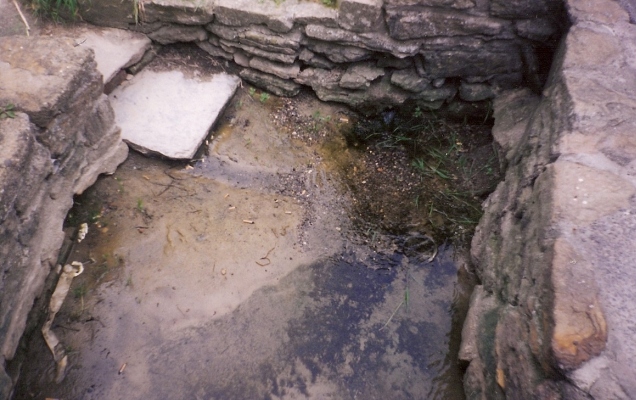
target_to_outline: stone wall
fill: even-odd
[[[522,89],[503,93],[495,102],[495,124],[493,134],[504,150],[504,162],[508,167],[505,179],[485,203],[485,214],[478,227],[472,245],[472,252],[481,284],[474,292],[468,317],[464,327],[461,357],[470,362],[465,379],[466,392],[469,399],[503,398],[518,399],[636,399],[636,318],[636,295],[632,285],[636,280],[636,44],[636,25],[629,24],[629,15],[617,2],[609,0],[568,0],[567,5],[572,27],[560,47],[547,85],[541,97]]]
[[[73,195],[80,193],[93,183],[100,173],[111,172],[127,157],[128,147],[120,140],[119,130],[114,124],[113,113],[107,98],[103,93],[102,77],[97,71],[92,52],[84,47],[77,46],[69,39],[33,37],[0,37],[0,111],[13,108],[14,115],[4,114],[0,116],[0,245],[0,360],[0,398],[7,398],[12,385],[4,370],[5,362],[13,358],[26,325],[27,317],[37,297],[41,295],[45,279],[56,265],[58,253],[64,238],[62,227],[66,215],[73,204]]]
[[[486,104],[499,90],[525,85],[540,90],[545,79],[553,51],[564,27],[562,0],[340,0],[336,8],[330,8],[317,1],[281,0],[200,0],[196,1],[168,0],[139,1],[139,9],[118,0],[91,0],[82,11],[82,18],[95,24],[143,31],[157,43],[193,42],[213,56],[231,61],[243,67],[240,74],[243,79],[278,95],[293,96],[304,86],[311,87],[321,100],[342,102],[363,110],[374,110],[401,104],[410,99],[423,108],[437,109],[452,102],[460,111],[465,102]]]

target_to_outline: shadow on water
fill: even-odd
[[[297,269],[275,286],[266,287],[256,292],[234,312],[220,319],[196,328],[174,340],[167,340],[151,354],[151,365],[162,366],[169,364],[182,371],[178,374],[166,375],[162,367],[150,368],[154,383],[169,399],[187,392],[194,398],[236,399],[257,398],[416,399],[464,399],[460,368],[456,361],[459,337],[452,332],[460,329],[462,301],[458,300],[457,272],[451,247],[441,248],[438,256],[432,263],[412,263],[402,254],[381,255],[370,265],[349,251]]]

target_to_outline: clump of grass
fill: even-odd
[[[335,0],[321,0],[321,2],[324,6],[332,8],[335,8],[337,4],[337,1]]]
[[[264,92],[262,92],[259,97],[259,100],[263,103],[265,103],[270,97],[270,95],[268,93]]]
[[[73,290],[73,294],[76,299],[79,299],[83,297],[87,294],[87,288],[85,284],[79,284],[81,285],[77,285]]]
[[[36,15],[43,17],[50,18],[56,21],[59,21],[65,19],[73,19],[77,18],[79,11],[79,5],[78,0],[31,0],[31,7]]]
[[[13,118],[15,117],[15,112],[14,108],[15,106],[11,103],[10,103],[3,107],[0,107],[0,119]]]

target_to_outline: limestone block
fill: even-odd
[[[166,44],[181,42],[195,42],[207,40],[208,34],[206,30],[199,26],[180,25],[174,24],[168,24],[170,25],[165,25],[152,32],[148,33],[148,37],[155,41],[165,45]]]
[[[365,60],[371,57],[372,52],[368,50],[359,47],[340,45],[313,40],[310,40],[306,46],[314,53],[319,53],[323,55],[333,62],[338,63],[353,62]]]
[[[284,52],[287,54],[295,54],[300,47],[300,43],[303,37],[302,32],[298,29],[285,33],[274,32],[262,26],[251,26],[239,35],[241,41],[247,41],[255,46],[268,51],[275,51]]]
[[[520,0],[492,0],[490,4],[490,11],[492,15],[504,18],[517,19],[527,19],[545,16],[558,11],[562,6],[562,2],[557,0],[538,0],[534,1]]]
[[[340,0],[338,8],[338,25],[343,28],[355,32],[364,32],[377,30],[379,25],[383,24],[382,17],[382,12],[383,0]]]
[[[462,360],[469,362],[479,357],[479,350],[478,343],[480,339],[478,335],[482,321],[481,320],[484,316],[497,309],[498,305],[494,296],[488,294],[481,285],[477,285],[474,289],[470,299],[469,311],[464,322],[462,330],[462,339],[458,357]]]
[[[462,100],[469,101],[480,101],[495,98],[495,93],[493,87],[487,84],[479,83],[467,83],[462,81],[460,85],[459,91],[459,95]]]
[[[313,67],[324,69],[331,69],[335,67],[335,64],[326,58],[318,55],[305,48],[299,53],[299,60],[303,61],[306,64]]]
[[[545,18],[535,18],[531,19],[514,21],[514,28],[516,33],[521,37],[540,42],[545,42],[558,32],[558,27],[552,20]]]
[[[580,1],[581,0],[569,0],[567,5],[568,7],[568,16],[573,23],[586,22],[596,22],[610,25],[619,22],[629,22],[631,19],[628,10],[633,10],[635,6],[623,7],[620,5],[628,3],[632,0],[622,0],[618,2],[610,0]]]
[[[206,29],[215,35],[219,37],[228,41],[237,42],[239,38],[239,34],[243,29],[239,27],[227,26],[216,22],[206,25]]]
[[[425,89],[417,93],[413,98],[419,100],[423,100],[429,102],[433,102],[441,100],[448,101],[452,99],[457,93],[457,89],[455,85],[449,84],[439,88],[431,88]]]
[[[405,58],[399,58],[386,54],[379,57],[377,63],[378,67],[383,68],[388,68],[386,67],[397,69],[407,69],[413,66],[413,59],[409,57]]]
[[[269,3],[249,0],[217,0],[215,10],[215,20],[222,24],[232,26],[244,26],[264,24],[270,29],[277,32],[289,32],[293,27],[293,15],[289,15],[283,7],[276,7]]]
[[[339,84],[341,78],[344,73],[344,71],[340,69],[329,70],[317,68],[305,68],[295,80],[297,83],[310,86],[315,90],[317,89],[326,90],[336,90],[340,89]]]
[[[291,50],[292,54],[287,54],[284,52],[274,52],[263,50],[260,48],[252,46],[245,44],[232,42],[221,40],[220,43],[227,48],[228,47],[240,49],[246,53],[255,56],[286,64],[292,64],[296,61],[297,55]]]
[[[342,88],[355,89],[366,88],[370,87],[371,82],[379,77],[384,75],[385,72],[383,68],[378,68],[375,62],[363,62],[361,63],[351,64],[341,78],[339,84]]]
[[[292,97],[299,93],[301,86],[293,81],[286,79],[282,79],[276,76],[249,69],[244,69],[239,73],[240,77],[256,86],[279,96]]]
[[[119,87],[110,96],[117,122],[122,130],[122,138],[139,151],[145,153],[158,153],[173,159],[187,159],[193,156],[229,100],[233,95],[240,81],[237,77],[224,74],[186,78],[181,71],[156,72],[144,70],[125,85]],[[187,120],[188,124],[183,124],[182,120]]]
[[[305,33],[308,37],[322,41],[329,42],[335,42],[346,45],[353,46],[380,52],[390,53],[397,57],[401,58],[415,55],[420,48],[420,43],[398,41],[391,38],[384,32],[374,32],[356,33],[342,29],[334,28],[330,28],[318,25],[309,25],[305,27]]]
[[[508,52],[499,51],[503,49],[493,49],[496,51],[490,51],[487,47],[478,52],[466,51],[457,51],[451,50],[447,51],[433,52],[423,51],[424,59],[424,67],[428,76],[432,78],[483,75],[483,76],[504,74],[522,71],[522,63],[520,55],[514,46],[511,46]]]
[[[461,10],[469,9],[475,7],[475,0],[385,0],[385,5],[390,6],[423,6],[438,7],[451,8]]]
[[[216,46],[208,41],[204,41],[202,42],[196,42],[197,46],[206,52],[214,57],[221,58],[232,61],[234,58],[232,54],[225,51],[219,46]]]
[[[565,238],[560,238],[555,242],[552,278],[555,294],[553,315],[554,321],[554,330],[552,336],[552,349],[559,366],[565,370],[573,370],[592,358],[599,355],[605,348],[608,332],[607,323],[599,299],[598,289],[595,282],[593,268],[589,261],[584,260],[581,256]],[[555,174],[560,176],[562,166],[555,166]],[[576,179],[571,184],[575,186]],[[564,165],[565,169],[570,168]],[[568,199],[570,204],[572,199]]]
[[[60,34],[63,36],[73,37],[82,46],[88,47],[94,51],[95,59],[98,71],[102,74],[104,83],[108,83],[119,71],[139,62],[151,45],[151,41],[146,36],[142,34],[125,30],[109,28],[88,27],[80,25],[78,26],[64,27]]]
[[[240,51],[237,51],[233,53],[233,59],[236,64],[243,67],[249,67],[250,59],[244,52]]]
[[[512,161],[524,136],[531,117],[539,102],[539,97],[527,88],[513,90],[506,91],[498,95],[493,102],[493,109],[494,117],[497,122],[493,127],[492,132],[494,140],[501,146],[507,160]]]
[[[13,103],[18,111],[13,118],[0,119],[0,186],[0,257],[3,261],[0,268],[3,278],[0,284],[0,347],[2,359],[9,360],[13,357],[35,298],[41,295],[44,280],[54,266],[63,237],[62,224],[72,204],[72,195],[82,193],[102,172],[111,172],[127,156],[127,147],[122,143],[113,121],[110,105],[103,94],[103,84],[91,51],[63,38],[33,37],[9,37],[0,39],[0,104]],[[21,80],[19,88],[14,88],[13,79]]]
[[[386,9],[388,27],[390,36],[395,39],[402,40],[442,36],[454,36],[477,35],[495,36],[500,34],[509,27],[509,22],[489,17],[478,16],[431,8],[394,7]]]
[[[26,112],[33,123],[41,127],[47,127],[56,116],[67,111],[71,94],[76,95],[76,91],[85,92],[89,96],[98,97],[102,88],[102,79],[96,68],[96,63],[90,50],[86,47],[76,46],[74,40],[62,38],[43,38],[37,41],[17,38],[13,40],[5,39],[0,40],[0,56],[3,61],[0,65],[0,104],[14,104],[17,110]]]
[[[318,24],[327,27],[337,27],[338,10],[313,2],[299,2],[291,7],[295,23],[302,25]]]
[[[413,92],[419,92],[429,87],[430,83],[430,80],[420,77],[416,70],[413,68],[395,71],[391,76],[391,83],[403,89]]]
[[[214,16],[214,0],[152,0],[143,2],[143,12],[142,14],[143,22],[163,22],[187,25],[204,25],[212,21]]]
[[[261,58],[255,57],[249,60],[249,67],[269,74],[277,76],[283,79],[293,79],[297,77],[300,71],[300,65],[297,63],[290,65],[288,65],[272,62]]]

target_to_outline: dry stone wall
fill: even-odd
[[[74,41],[58,38],[31,37],[0,37],[0,110],[13,109],[14,115],[3,114],[0,119],[0,249],[0,399],[7,398],[12,386],[11,380],[4,370],[5,362],[13,358],[26,326],[27,318],[36,298],[41,295],[46,278],[56,265],[58,253],[64,238],[62,224],[73,203],[73,195],[80,193],[93,183],[100,173],[111,172],[127,157],[128,148],[121,140],[108,99],[103,93],[102,75],[97,72],[92,52],[84,47],[75,46]]]
[[[370,110],[398,105],[410,99],[423,108],[436,109],[451,104],[460,111],[464,102],[487,102],[501,90],[523,85],[541,89],[553,51],[564,27],[562,0],[511,1],[492,0],[341,0],[334,9],[319,2],[291,0],[200,0],[196,1],[168,0],[140,1],[136,10],[129,4],[114,0],[91,0],[82,12],[83,18],[91,23],[142,31],[157,43],[193,42],[212,55],[235,63],[242,67],[240,74],[243,79],[278,95],[293,96],[304,86],[311,87],[321,100],[342,102],[359,109]]]
[[[470,362],[465,378],[465,388],[468,399],[636,399],[636,345],[634,341],[636,308],[636,295],[632,287],[636,279],[636,97],[636,26],[629,23],[629,15],[617,2],[609,0],[568,0],[567,5],[572,27],[560,47],[547,85],[541,97],[525,89],[505,92],[495,100],[495,123],[493,135],[503,148],[504,163],[508,165],[505,179],[485,203],[485,214],[477,228],[472,245],[472,253],[481,283],[474,292],[464,330],[460,357]]]

